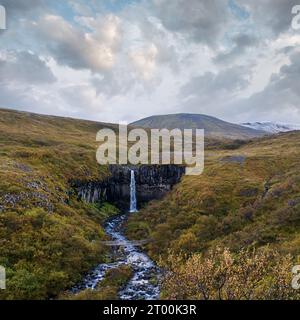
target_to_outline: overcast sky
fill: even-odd
[[[130,122],[150,115],[187,112],[208,114],[232,122],[261,121],[267,120],[294,123],[300,123],[300,32],[291,28],[293,0],[104,0],[0,0],[7,11],[7,30],[0,32],[0,107],[109,122]]]

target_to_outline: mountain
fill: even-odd
[[[142,127],[145,128],[160,129],[164,128],[171,129],[179,128],[180,129],[204,129],[206,136],[210,137],[219,138],[242,139],[247,139],[261,136],[266,135],[266,132],[227,122],[221,120],[214,117],[209,116],[200,114],[172,114],[168,115],[163,115],[153,116],[131,123],[132,126]]]
[[[64,291],[74,286],[87,271],[102,263],[111,262],[111,249],[104,242],[110,239],[105,233],[104,226],[108,217],[116,215],[119,211],[109,202],[86,203],[84,194],[95,195],[93,185],[99,185],[112,173],[107,166],[99,165],[95,159],[96,148],[95,137],[98,130],[107,127],[117,131],[117,125],[0,109],[0,237],[1,241],[0,264],[6,268],[8,276],[6,290],[0,290],[0,299],[36,300],[54,298],[65,298]],[[151,239],[142,246],[157,263],[161,257],[167,261],[168,250],[190,254],[203,252],[216,246],[222,248],[227,247],[238,255],[241,248],[256,247],[277,248],[284,259],[286,254],[292,254],[295,265],[300,254],[300,161],[300,132],[289,132],[236,143],[235,148],[228,148],[227,141],[212,145],[206,155],[205,168],[202,176],[184,176],[179,183],[160,200],[153,201],[144,207],[139,206],[140,212],[131,216],[124,226],[127,234],[133,240]],[[97,299],[117,299],[119,291],[132,275],[130,270],[120,266],[121,270],[111,268],[98,288]],[[265,289],[270,283],[269,273],[265,281],[258,282],[264,287],[256,291],[262,293],[271,291]],[[90,290],[84,290],[78,299],[95,299]],[[271,277],[282,277],[274,267],[274,260],[269,261],[274,273]],[[251,277],[249,287],[258,283],[256,278]],[[208,117],[210,121],[224,124],[221,120]],[[183,270],[182,265],[176,263],[176,270]],[[174,178],[174,172],[167,171],[170,178]],[[292,266],[288,265],[286,269],[289,276]],[[288,284],[290,288],[290,277],[286,277]],[[228,141],[231,146],[236,142]],[[160,187],[162,179],[158,179]]]
[[[298,130],[300,130],[300,124],[287,124],[275,122],[255,122],[251,123],[247,122],[249,123],[242,123],[241,125],[252,129],[259,130],[274,134],[276,133],[293,131]]]

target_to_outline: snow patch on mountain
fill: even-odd
[[[266,132],[276,134],[274,133],[287,132],[296,130],[300,130],[300,124],[290,124],[275,122],[255,122],[251,123],[250,122],[246,123],[242,123],[241,125],[252,129],[261,130]]]

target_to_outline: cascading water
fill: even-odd
[[[105,277],[108,270],[114,269],[127,264],[133,271],[133,276],[129,282],[119,291],[118,295],[121,300],[155,300],[159,299],[160,293],[160,279],[161,271],[150,258],[137,247],[133,242],[128,240],[122,233],[122,227],[128,216],[128,213],[110,218],[105,225],[106,232],[111,238],[111,240],[116,242],[115,248],[113,245],[111,258],[113,260],[109,263],[104,263],[99,265],[85,277],[83,281],[72,288],[71,291],[74,295],[86,289],[97,290],[97,285],[102,282]],[[122,250],[119,249],[121,245]]]
[[[71,289],[72,293],[76,294],[83,290],[88,289],[96,290],[97,286],[105,277],[108,270],[114,269],[124,265],[129,265],[133,272],[133,276],[127,283],[118,293],[119,298],[122,300],[157,300],[160,295],[160,270],[150,258],[137,247],[133,242],[128,240],[122,233],[122,227],[129,215],[128,213],[109,218],[105,226],[105,232],[111,237],[112,241],[111,245],[116,247],[113,251],[113,259],[111,263],[104,263],[99,265],[89,274],[85,278],[82,282]],[[130,195],[130,213],[137,212],[136,185],[134,170],[131,170]],[[121,246],[123,250],[119,250]]]
[[[135,174],[134,170],[131,170],[131,175],[130,192],[130,213],[138,212],[137,211],[137,206],[136,193],[136,189]]]

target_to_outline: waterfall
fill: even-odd
[[[135,174],[134,170],[131,170],[131,175],[130,192],[130,212],[132,213],[137,212],[137,206],[136,193],[136,189]]]

